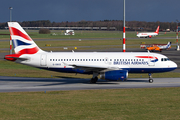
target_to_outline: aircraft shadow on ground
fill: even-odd
[[[7,77],[0,79],[0,81],[7,81],[12,82],[10,81],[17,82],[43,82],[48,83],[50,84],[45,84],[43,83],[40,85],[37,86],[52,86],[56,85],[71,84],[85,84],[100,85],[106,85],[104,84],[108,85],[108,84],[110,85],[115,84],[113,85],[118,84],[125,82],[127,83],[130,82],[128,83],[137,82],[148,82],[148,80],[136,80],[138,79],[123,81],[108,81],[99,79],[97,82],[97,83],[94,84],[90,83],[90,79],[74,78],[70,77],[66,77],[62,78],[63,77],[57,78],[33,78],[17,77]]]
[[[144,82],[142,83],[146,82],[149,82],[148,78],[147,80],[136,80],[139,78],[133,80],[131,79],[132,80],[122,81],[125,82],[142,82],[140,83]],[[145,77],[145,79],[146,79],[146,78]]]

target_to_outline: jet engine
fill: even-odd
[[[126,70],[114,70],[112,71],[108,71],[100,74],[100,79],[110,80],[113,81],[122,80],[122,81],[126,79],[127,79],[128,75],[128,71]]]
[[[153,36],[149,35],[148,37],[151,38]]]

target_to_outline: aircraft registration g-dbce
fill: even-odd
[[[159,33],[159,26],[158,26],[155,32],[151,32],[139,33],[138,32],[137,37],[141,38],[145,38],[149,37],[150,38],[158,35]]]
[[[177,68],[177,64],[170,60],[164,55],[146,52],[133,52],[135,53],[129,52],[46,52],[40,49],[36,44],[23,29],[17,22],[8,22],[10,33],[11,38],[13,43],[15,54],[5,55],[5,59],[12,61],[15,61],[19,63],[35,67],[53,71],[72,73],[90,74],[94,75],[90,81],[92,83],[96,83],[98,79],[99,74],[101,79],[112,80],[123,80],[127,79],[129,73],[149,73],[149,82],[152,83],[153,81],[151,74],[152,73],[165,72],[173,70]]]

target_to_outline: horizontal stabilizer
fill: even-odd
[[[29,58],[24,58],[20,57],[22,58],[19,57],[15,54],[9,54],[11,55],[7,55],[3,58],[10,61],[22,60],[21,61],[29,60],[27,59]]]

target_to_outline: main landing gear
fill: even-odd
[[[94,77],[96,78],[91,78],[90,83],[96,83],[98,79],[98,77]]]
[[[151,73],[147,74],[149,75],[149,83],[153,83],[153,79]]]
[[[98,77],[96,77],[100,74],[95,72],[94,71],[93,76],[90,81],[90,83],[96,83],[98,81]]]

